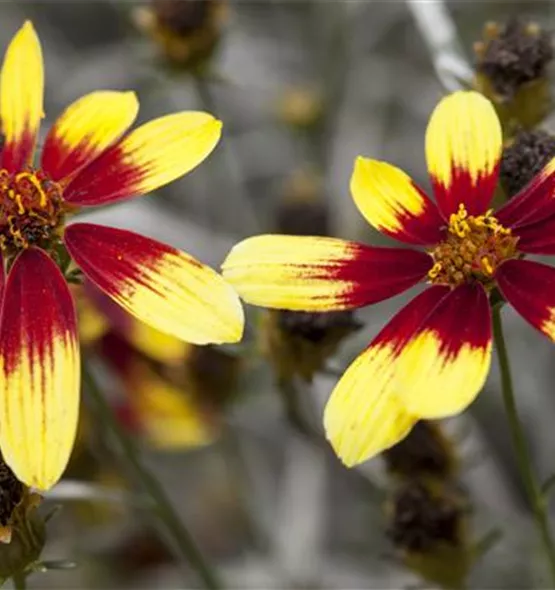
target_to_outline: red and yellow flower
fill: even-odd
[[[87,223],[64,224],[69,216],[82,207],[112,204],[156,189],[187,173],[208,156],[220,139],[221,123],[205,112],[183,112],[162,117],[127,133],[138,112],[138,101],[132,92],[100,91],[85,95],[67,108],[47,133],[39,163],[34,163],[34,151],[43,111],[43,64],[40,43],[31,23],[25,23],[7,49],[0,77],[0,117],[4,142],[0,161],[0,238],[3,302],[0,323],[0,447],[6,461],[22,483],[46,490],[58,480],[67,463],[74,440],[78,414],[80,374],[79,352],[74,303],[65,279],[55,259],[63,246],[88,279],[134,316],[164,332],[196,344],[239,341],[243,324],[242,306],[233,290],[217,273],[185,253],[129,231]]]
[[[355,203],[367,221],[383,233],[419,249],[374,247],[339,239],[272,235],[255,236],[236,245],[224,263],[224,274],[247,302],[267,307],[324,312],[362,307],[392,297],[423,281],[428,286],[392,319],[341,377],[327,405],[323,419],[328,437],[340,458],[349,466],[362,462],[403,439],[418,419],[436,419],[454,415],[464,410],[480,392],[489,371],[492,343],[490,295],[496,289],[534,327],[555,340],[555,268],[523,259],[524,254],[555,254],[555,158],[516,196],[494,214],[488,209],[497,181],[502,145],[501,126],[491,103],[477,92],[457,92],[443,99],[432,114],[426,134],[426,157],[436,200],[435,204],[403,171],[387,163],[360,157],[356,161],[350,187]]]

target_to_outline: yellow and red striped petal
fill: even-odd
[[[413,335],[402,352],[398,372],[399,397],[409,413],[418,417],[430,419],[448,417],[462,412],[475,398],[483,386],[489,371],[492,344],[490,307],[486,292],[480,284],[465,284],[454,289],[442,301]]]
[[[24,165],[31,163],[41,119],[43,114],[44,74],[42,52],[40,42],[31,22],[27,21],[13,38],[6,52],[0,75],[0,118],[4,144],[2,151],[2,167],[12,171],[21,170]]]
[[[31,248],[22,252],[15,262],[7,278],[0,327],[0,447],[7,463],[22,482],[45,491],[57,482],[66,467],[74,442],[78,419],[80,376],[80,364],[74,303],[69,288],[56,264],[42,250]]]
[[[132,124],[138,114],[139,104],[134,92],[98,91],[82,97],[70,105],[57,120],[47,135],[42,153],[41,167],[53,181],[69,180],[75,173],[95,159],[118,140]]]
[[[499,165],[502,149],[502,136],[501,127],[493,105],[483,96],[476,92],[458,91],[442,99],[435,109],[430,119],[426,134],[426,156],[428,167],[438,204],[445,217],[457,212],[460,204],[464,204],[469,214],[476,215],[485,213],[491,200],[497,181]]]
[[[407,341],[429,314],[449,292],[447,287],[433,286],[416,297],[393,318],[348,369],[336,386],[325,409],[324,420],[326,435],[340,459],[349,467],[369,459],[398,442],[407,435],[417,419],[407,412],[398,394],[397,374],[400,355]]]
[[[555,268],[537,262],[525,260],[509,260],[501,265],[498,269],[495,277],[499,288],[505,298],[527,322],[551,339],[555,341]]]
[[[181,112],[156,119],[141,126],[105,152],[77,175],[64,192],[64,199],[73,204],[87,206],[111,203],[147,193],[167,184],[184,175],[201,163],[213,150],[220,139],[222,124],[210,114],[202,112]]]
[[[244,322],[243,311],[237,294],[215,271],[188,255],[169,246],[129,231],[85,223],[76,223],[66,228],[64,240],[69,253],[90,281],[112,298],[127,311],[140,320],[161,331],[186,341],[197,344],[237,342],[242,336]]]
[[[334,238],[303,236],[275,235],[262,235],[246,239],[233,247],[222,266],[224,277],[232,283],[245,301],[262,307],[320,312],[356,308],[386,299],[402,292],[411,287],[424,277],[433,264],[431,257],[424,253],[415,250],[391,248],[373,248],[357,243]]]
[[[522,190],[499,209],[495,214],[499,221],[506,227],[517,228],[538,223],[555,214],[555,158],[553,158]]]
[[[379,231],[406,243],[418,245],[436,244],[442,237],[441,226],[445,224],[436,206],[412,180],[409,176],[399,169],[385,162],[358,157],[355,163],[350,185],[352,196],[359,210],[369,223]]]

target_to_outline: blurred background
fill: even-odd
[[[78,291],[84,345],[96,367],[103,394],[145,468],[157,479],[175,512],[169,527],[145,494],[144,485],[100,409],[84,395],[80,435],[66,478],[45,497],[45,510],[57,509],[48,523],[41,559],[46,572],[29,575],[26,585],[33,588],[307,588],[359,589],[436,587],[546,588],[548,580],[505,423],[496,364],[484,391],[465,415],[438,425],[423,424],[413,446],[347,471],[326,443],[321,426],[322,408],[340,374],[407,298],[402,296],[358,312],[320,317],[248,309],[249,324],[243,344],[215,349],[190,347],[133,324],[89,288]],[[191,174],[152,195],[86,214],[90,218],[159,238],[218,268],[233,243],[255,233],[329,234],[376,244],[385,243],[359,215],[348,192],[354,158],[360,154],[393,162],[429,189],[424,156],[424,134],[430,111],[445,92],[474,85],[484,47],[516,16],[546,32],[541,42],[549,46],[555,21],[555,3],[490,1],[432,2],[424,1],[180,0],[139,3],[130,0],[4,1],[0,5],[0,44],[5,47],[24,19],[32,19],[42,41],[46,67],[46,129],[66,105],[94,89],[135,89],[141,102],[140,121],[182,109],[209,110],[224,121],[224,138],[215,152]],[[542,481],[555,473],[555,349],[507,308],[505,315],[519,408],[536,469]],[[540,77],[542,97],[550,94],[550,50],[539,48],[543,61],[524,84]],[[550,110],[519,122],[525,127],[554,130]],[[184,526],[213,572],[204,576]],[[508,135],[516,133],[513,119],[505,122]],[[420,464],[425,477],[411,471]]]

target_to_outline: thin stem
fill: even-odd
[[[194,539],[180,519],[158,481],[141,462],[140,454],[133,441],[121,427],[105,399],[86,361],[83,357],[82,364],[83,381],[87,392],[103,425],[108,429],[117,441],[121,449],[126,464],[134,474],[151,500],[153,510],[171,535],[182,557],[196,572],[207,590],[219,590],[223,587],[214,569],[209,565],[200,551]]]
[[[533,510],[536,523],[547,559],[549,563],[552,580],[555,585],[555,547],[549,526],[547,504],[533,470],[524,434],[517,410],[510,368],[510,364],[501,322],[501,305],[493,307],[493,328],[495,344],[499,361],[503,399],[515,450],[520,473]]]
[[[12,576],[13,583],[15,590],[26,590],[27,585],[26,582],[26,575],[22,573],[17,573]]]

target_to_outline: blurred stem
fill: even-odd
[[[252,484],[249,472],[249,467],[246,461],[239,434],[233,425],[228,423],[225,428],[224,434],[225,454],[224,458],[227,463],[230,477],[238,486],[237,492],[239,504],[239,508],[242,514],[249,541],[253,547],[261,552],[265,551],[268,545],[267,540],[257,524],[256,520],[252,514],[253,511],[249,502],[251,495]]]
[[[14,574],[12,577],[13,583],[15,590],[25,590],[27,586],[26,581],[26,575],[20,572],[21,573]]]
[[[236,159],[230,148],[229,139],[224,139],[220,148],[221,152],[213,154],[214,161],[213,168],[219,170],[223,167],[224,176],[221,180],[222,187],[226,187],[226,191],[232,193],[230,198],[235,202],[237,209],[241,216],[242,229],[247,233],[255,233],[259,226],[252,202],[248,198],[246,184],[240,170],[236,164]],[[210,78],[202,74],[197,74],[192,77],[194,87],[202,108],[214,116],[219,117],[219,109],[212,91]],[[219,156],[220,162],[216,161]]]
[[[519,470],[534,513],[536,524],[550,568],[552,580],[555,585],[555,548],[549,526],[547,504],[533,470],[522,426],[518,414],[510,368],[510,363],[501,322],[501,305],[492,308],[494,337],[500,368],[502,391],[505,408],[516,454]]]
[[[140,453],[132,439],[120,425],[103,395],[89,367],[87,360],[83,357],[82,362],[83,381],[87,392],[93,403],[101,424],[108,429],[117,441],[121,449],[125,464],[134,474],[152,503],[152,509],[171,535],[174,540],[182,558],[192,567],[202,581],[205,588],[209,590],[220,590],[222,586],[214,569],[208,564],[190,533],[180,519],[158,481],[141,462]]]

